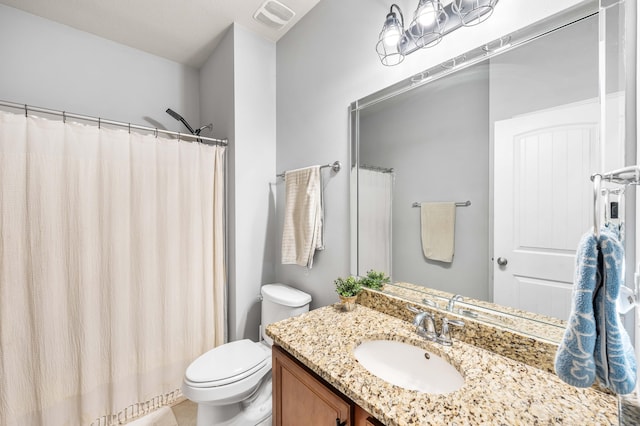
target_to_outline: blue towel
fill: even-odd
[[[627,394],[633,392],[636,382],[636,362],[634,349],[618,315],[616,305],[621,285],[624,285],[624,249],[620,241],[618,229],[612,228],[603,228],[599,240],[599,246],[602,275],[602,286],[596,290],[594,302],[594,313],[596,324],[596,337],[594,354],[596,367],[596,376],[601,384],[618,394]]]
[[[577,250],[572,309],[565,334],[556,354],[555,369],[558,376],[568,384],[578,387],[588,387],[592,385],[596,376],[602,385],[619,394],[625,394],[633,391],[636,381],[636,363],[634,351],[629,338],[619,319],[615,304],[624,278],[624,249],[619,239],[620,235],[614,228],[604,227],[597,239],[592,233],[584,234]]]
[[[595,377],[594,351],[596,338],[596,326],[593,308],[593,295],[600,277],[597,271],[598,252],[596,237],[591,233],[586,233],[581,239],[577,251],[571,312],[565,332],[556,354],[555,363],[556,374],[565,382],[576,387],[588,387],[593,384]]]

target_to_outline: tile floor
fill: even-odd
[[[196,404],[189,400],[186,400],[172,407],[173,412],[177,422],[178,426],[196,426],[197,412],[197,404]]]

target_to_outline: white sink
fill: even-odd
[[[464,384],[464,378],[452,365],[442,358],[421,348],[401,342],[386,340],[364,341],[354,349],[354,356],[364,368],[376,376],[390,383],[406,389],[435,394],[444,394],[456,391]]]

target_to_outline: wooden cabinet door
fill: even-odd
[[[352,426],[351,412],[353,403],[339,395],[325,384],[321,382],[283,350],[276,346],[272,347],[273,364],[273,417],[275,426],[298,426],[302,425],[315,426],[333,426],[337,425]]]
[[[385,426],[376,419],[370,414],[362,408],[356,404],[354,415],[354,421],[353,426]]]

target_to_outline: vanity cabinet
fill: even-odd
[[[281,348],[274,345],[272,349],[273,397],[273,421],[275,426],[298,426],[302,424],[312,426],[383,426],[368,413],[331,386]]]
[[[366,411],[359,406],[355,405],[354,421],[353,426],[385,426],[376,419]]]

